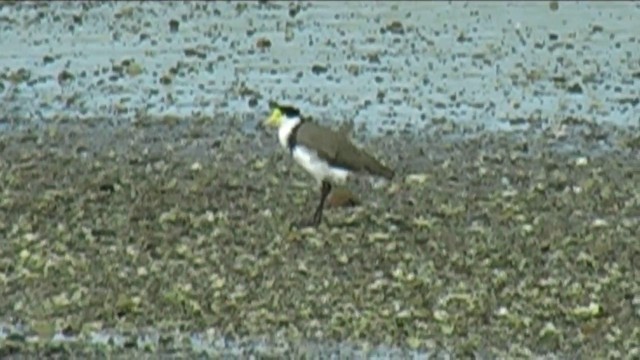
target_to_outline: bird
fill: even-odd
[[[299,225],[316,227],[322,222],[323,210],[326,200],[332,189],[333,185],[344,184],[350,177],[364,175],[379,177],[389,180],[393,179],[395,172],[391,169],[363,150],[355,146],[345,133],[322,126],[302,114],[299,109],[291,105],[283,105],[271,102],[272,110],[270,116],[262,122],[264,126],[278,129],[278,141],[283,148],[288,151],[294,160],[316,180],[320,188],[320,200],[311,219],[301,221]]]

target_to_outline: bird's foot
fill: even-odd
[[[305,220],[301,220],[296,223],[297,227],[302,228],[315,227],[319,226],[320,222],[315,220],[316,219],[303,219]]]
[[[291,224],[291,227],[303,228],[307,228],[311,227],[315,228],[319,226],[321,222],[321,218],[314,216],[314,217],[301,220],[298,221]]]

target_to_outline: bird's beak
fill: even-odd
[[[276,108],[272,112],[270,116],[262,122],[263,126],[270,127],[278,127],[280,124],[282,120],[282,114],[280,110]]]

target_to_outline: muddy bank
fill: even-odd
[[[275,135],[258,131],[248,136],[236,122],[208,119],[181,125],[149,120],[128,128],[101,128],[99,139],[90,125],[63,124],[36,131],[16,131],[1,137],[0,268],[1,272],[0,309],[6,323],[22,323],[45,340],[57,331],[85,339],[83,351],[94,351],[87,334],[107,328],[131,335],[150,326],[159,331],[187,333],[215,329],[214,335],[248,339],[272,336],[287,340],[297,354],[307,354],[303,344],[365,344],[429,351],[449,351],[459,355],[593,354],[597,357],[629,353],[637,344],[639,236],[639,158],[628,150],[598,154],[552,151],[553,137],[518,138],[505,134],[489,134],[459,142],[443,141],[436,137],[394,137],[367,139],[365,146],[401,172],[388,188],[373,189],[364,181],[350,186],[363,200],[362,207],[328,210],[326,223],[317,230],[289,230],[289,224],[312,210],[317,194],[312,181],[276,147]],[[4,339],[3,352],[40,351],[53,345],[31,344],[15,334],[10,344]],[[146,351],[175,351],[174,342],[160,340]]]

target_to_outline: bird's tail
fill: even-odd
[[[379,176],[388,179],[386,180],[390,180],[395,176],[395,171],[386,166],[381,163],[369,154],[364,153],[362,154],[366,170],[373,175]]]

